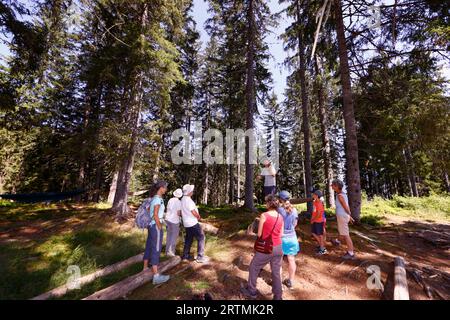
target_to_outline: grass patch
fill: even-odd
[[[113,218],[102,214],[104,205],[78,205],[67,203],[52,204],[48,206],[39,204],[19,204],[1,201],[0,206],[0,221],[3,225],[2,231],[11,232],[7,241],[3,241],[0,245],[0,299],[28,299],[65,283],[70,276],[66,269],[71,265],[76,265],[80,268],[82,276],[104,267],[142,252],[145,245],[146,233],[136,229],[122,230],[113,222]],[[59,221],[55,228],[48,229],[43,233],[37,233],[29,236],[12,232],[13,228],[23,226],[36,228],[39,232],[44,222],[53,223]],[[64,219],[68,217],[73,217],[80,222],[75,228]],[[100,286],[103,280],[98,280],[94,286]]]
[[[369,201],[365,199],[362,204],[361,217],[362,222],[366,221],[370,224],[375,223],[372,225],[381,225],[386,215],[391,215],[430,221],[450,221],[450,196],[446,195],[437,195],[436,194],[426,197],[418,197],[420,198],[395,196],[391,199],[384,199],[377,197]]]

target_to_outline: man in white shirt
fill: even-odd
[[[205,246],[205,236],[203,231],[198,221],[201,219],[198,209],[195,203],[191,198],[194,189],[194,185],[187,184],[183,186],[183,197],[181,200],[181,207],[183,224],[185,228],[186,233],[182,260],[189,260],[190,256],[190,251],[194,238],[197,240],[198,244],[196,261],[199,263],[204,263],[207,259],[204,254]]]
[[[169,200],[167,206],[167,210],[165,216],[166,227],[167,231],[166,246],[166,255],[170,257],[175,256],[175,252],[179,234],[180,229],[181,215],[181,203],[180,199],[183,194],[181,189],[178,189],[173,192],[174,197]]]
[[[264,191],[263,189],[264,199],[267,195],[271,194],[275,194],[276,192],[276,171],[272,165],[270,161],[266,160],[264,162],[264,167],[261,172],[260,176],[264,178]]]

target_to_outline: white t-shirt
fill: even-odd
[[[264,186],[276,186],[276,170],[271,166],[269,167],[264,167],[261,171],[261,175],[264,176]]]
[[[191,227],[197,224],[198,223],[198,219],[193,215],[191,211],[195,209],[198,213],[198,209],[196,205],[192,199],[188,196],[183,196],[181,200],[181,202],[182,218],[184,227],[187,228]]]
[[[166,214],[165,216],[165,220],[176,224],[180,223],[180,216],[178,215],[178,211],[181,211],[181,202],[178,198],[174,197],[168,201]]]

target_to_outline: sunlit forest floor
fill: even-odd
[[[328,245],[329,255],[317,257],[314,252],[316,244],[310,236],[309,220],[302,220],[297,230],[301,244],[301,252],[297,257],[296,286],[290,290],[285,287],[284,299],[391,299],[393,256],[402,255],[410,267],[421,271],[429,283],[437,287],[442,295],[450,298],[449,255],[448,239],[450,234],[450,196],[433,196],[417,199],[398,197],[391,200],[376,199],[363,202],[361,225],[351,227],[357,255],[357,260],[345,261],[340,258],[345,252],[344,248]],[[65,283],[69,275],[66,271],[69,265],[78,265],[83,275],[142,252],[145,244],[146,232],[136,229],[132,220],[122,224],[116,223],[107,205],[66,203],[46,205],[19,204],[2,201],[0,205],[0,299],[28,299]],[[149,283],[129,295],[126,299],[191,299],[208,291],[216,299],[242,299],[238,290],[248,277],[248,266],[251,260],[254,236],[246,235],[245,231],[256,215],[247,213],[238,208],[226,207],[214,208],[202,206],[200,210],[205,221],[219,227],[220,231],[216,236],[207,235],[207,255],[211,257],[211,262],[205,265],[181,264],[168,272],[174,276],[169,283],[155,288]],[[62,299],[80,299],[141,270],[141,263],[99,279],[65,295]],[[366,283],[368,276],[365,269],[372,264],[380,267],[382,280],[385,288],[384,292],[368,289]],[[261,299],[271,299],[270,272],[268,267],[262,273],[258,283]],[[411,299],[428,299],[423,289],[408,274]],[[328,239],[337,236],[335,217],[330,212],[328,220]],[[287,277],[287,262],[283,267],[283,273]]]

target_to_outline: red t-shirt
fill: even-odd
[[[277,246],[282,244],[281,233],[282,235],[282,228],[283,218],[282,216],[278,214],[278,220],[277,222],[277,217],[274,217],[266,213],[264,213],[266,219],[263,226],[262,238],[265,239],[268,237],[271,232],[273,246]],[[273,233],[272,231],[273,228]],[[275,228],[274,227],[275,224]]]
[[[314,210],[312,214],[311,221],[313,223],[319,223],[324,222],[324,208],[323,203],[319,200],[313,202],[314,208]]]

